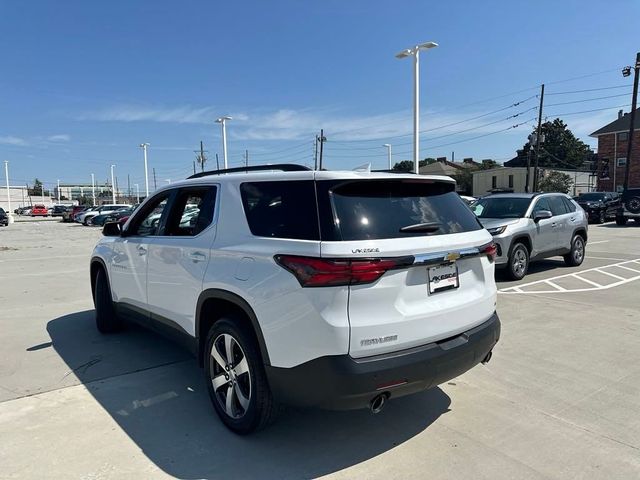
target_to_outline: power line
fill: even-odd
[[[617,86],[612,86],[595,88],[578,90],[567,91],[559,92],[547,93],[548,96],[557,95],[572,94],[577,93],[581,93],[597,91],[616,89],[623,88],[628,88],[630,85],[619,85]]]
[[[630,107],[632,105],[628,104],[625,104],[627,105],[622,105],[610,107],[580,111],[576,112],[560,113],[555,113],[547,116],[546,118],[555,116],[556,117],[571,115],[596,112],[607,110]]]
[[[626,93],[614,95],[585,99],[558,103],[546,105],[546,107],[551,107],[555,106],[572,104],[581,103],[606,99],[620,97],[627,96],[630,94]]]

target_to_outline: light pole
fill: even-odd
[[[92,185],[92,196],[93,206],[97,205],[96,204],[95,189],[95,178],[94,173],[91,173]]]
[[[228,168],[227,152],[226,131],[226,121],[233,118],[229,116],[224,116],[216,119],[216,123],[220,123],[222,130],[222,135],[223,153],[224,169]]]
[[[135,188],[136,186],[137,203],[138,205],[140,202],[140,197],[139,184],[134,184]]]
[[[149,195],[148,171],[147,152],[147,147],[151,145],[148,143],[143,143],[139,145],[143,150],[144,162],[145,187],[145,194],[147,198]]]
[[[419,53],[421,50],[425,50],[437,47],[439,45],[434,42],[427,42],[408,49],[406,49],[396,55],[396,58],[400,59],[412,56],[414,57],[414,153],[415,174],[419,174]]]
[[[45,189],[44,182],[41,183],[42,202],[42,203],[46,205],[45,198]]]
[[[57,183],[57,202],[60,203],[60,181],[58,178]]]
[[[9,180],[8,167],[8,163],[10,163],[6,160],[4,161],[5,171],[6,185],[7,199],[8,211],[7,213],[8,217],[8,221],[9,223],[13,223],[13,219],[11,207],[10,192]]]
[[[114,205],[116,202],[116,196],[114,178],[114,169],[116,165],[112,164],[111,167],[111,176],[112,196],[112,201]]]
[[[391,170],[392,170],[392,155],[391,151],[392,147],[391,144],[383,144],[382,146],[387,148],[388,160],[388,169]]]

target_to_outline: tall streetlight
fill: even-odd
[[[387,148],[388,162],[388,169],[391,170],[392,168],[392,155],[391,151],[392,147],[391,144],[383,144],[382,146]]]
[[[396,55],[396,58],[401,59],[411,56],[414,56],[414,153],[415,174],[419,174],[419,53],[421,50],[425,50],[437,47],[439,45],[434,42],[427,42],[415,46],[415,47],[404,50]]]
[[[9,162],[6,159],[4,162],[5,170],[6,186],[7,200],[8,210],[7,214],[9,223],[13,223],[13,219],[11,207],[10,190],[9,182],[8,165]]]
[[[144,162],[145,187],[145,194],[147,198],[149,195],[148,168],[147,155],[147,147],[151,145],[148,143],[143,143],[139,145],[143,150]]]
[[[58,178],[57,183],[57,202],[60,203],[60,181]]]
[[[95,186],[95,178],[94,173],[91,173],[92,185],[92,198],[93,204],[91,205],[95,206],[96,205]]]
[[[139,204],[140,202],[140,195],[139,184],[134,184],[135,188],[136,186],[136,190],[137,202],[135,203]]]
[[[223,153],[224,169],[228,168],[227,152],[226,131],[226,121],[233,118],[229,116],[224,116],[216,119],[216,123],[221,123],[222,133]]]
[[[111,176],[112,196],[112,201],[114,205],[116,202],[115,182],[114,181],[114,169],[116,165],[112,164],[111,167]]]

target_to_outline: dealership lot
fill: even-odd
[[[640,354],[637,347],[640,334],[640,226],[591,225],[586,261],[579,268],[566,268],[561,257],[535,263],[523,281],[509,282],[499,275],[498,310],[503,324],[502,337],[491,362],[429,392],[392,401],[382,413],[287,410],[273,427],[250,437],[236,437],[222,426],[211,407],[200,370],[188,353],[152,333],[134,327],[116,336],[102,336],[94,329],[87,260],[101,230],[45,220],[20,222],[0,230],[0,330],[3,334],[0,367],[0,450],[0,478],[164,478],[302,478],[327,476],[337,478],[406,478],[420,476],[435,478],[612,478],[640,477]]]

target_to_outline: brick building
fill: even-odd
[[[599,191],[622,191],[624,183],[625,170],[627,161],[627,154],[630,119],[630,114],[623,114],[621,109],[616,120],[589,135],[598,139],[598,157],[597,174]],[[632,149],[632,157],[629,167],[629,187],[640,187],[640,109],[636,109],[636,116]]]

